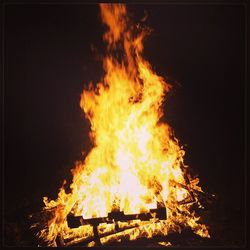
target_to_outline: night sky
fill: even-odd
[[[71,176],[70,170],[76,160],[83,160],[82,151],[88,152],[92,144],[88,138],[89,124],[79,106],[80,96],[84,87],[91,81],[96,82],[102,77],[103,73],[98,55],[104,54],[104,45],[102,38],[105,28],[100,19],[98,5],[93,4],[71,5],[67,4],[47,5],[5,5],[4,64],[4,100],[5,149],[4,180],[4,201],[6,214],[24,204],[41,202],[44,195],[54,199],[64,179],[70,180]],[[205,191],[216,194],[226,205],[225,209],[231,212],[233,217],[236,210],[243,222],[244,210],[244,99],[245,55],[245,18],[243,5],[166,4],[158,5],[129,5],[128,9],[136,22],[143,18],[146,10],[148,17],[145,23],[154,30],[145,42],[145,58],[150,61],[154,70],[168,80],[174,87],[164,103],[165,119],[171,125],[186,152],[185,162],[201,180],[201,185]]]

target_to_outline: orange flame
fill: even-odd
[[[183,187],[188,185],[194,189],[202,191],[198,185],[199,179],[186,181],[187,175],[183,160],[184,152],[178,141],[173,135],[172,130],[169,125],[160,121],[163,114],[162,106],[165,94],[172,88],[163,78],[154,72],[149,62],[142,58],[143,46],[143,40],[150,31],[131,24],[127,16],[126,6],[122,4],[100,4],[101,16],[103,22],[108,28],[102,39],[107,42],[107,55],[103,60],[103,66],[105,73],[103,80],[95,85],[91,83],[87,89],[83,90],[80,101],[80,105],[91,125],[90,137],[94,145],[92,149],[83,162],[77,162],[73,171],[73,180],[70,186],[71,192],[67,194],[62,186],[57,199],[48,201],[48,197],[44,197],[45,209],[56,208],[54,216],[48,223],[48,227],[40,232],[40,236],[48,241],[50,245],[56,245],[55,239],[58,234],[63,234],[64,238],[77,237],[88,237],[93,235],[92,228],[88,225],[73,229],[68,227],[66,217],[70,212],[83,218],[104,217],[110,212],[116,210],[124,211],[125,215],[146,212],[160,204],[167,208],[167,220],[147,224],[139,220],[132,223],[138,223],[138,228],[127,231],[130,239],[137,239],[142,233],[149,237],[161,233],[166,235],[171,231],[180,231],[182,226],[190,227],[198,234],[204,237],[209,237],[207,227],[198,222],[199,218],[190,209],[190,204],[181,204],[181,202],[190,196],[189,191]],[[112,230],[112,225],[99,225],[100,232]],[[108,242],[111,237],[103,237],[102,243]]]

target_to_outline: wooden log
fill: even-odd
[[[163,227],[162,222],[148,222],[148,223],[129,229],[116,233],[106,236],[100,238],[100,241],[102,245],[108,245],[108,244],[116,242],[133,241],[137,240],[141,238],[152,238],[153,236],[160,235],[164,235],[164,231]],[[94,242],[90,242],[88,245],[94,246]],[[152,226],[155,226],[155,230],[152,229]]]
[[[135,220],[135,221],[119,223],[118,228],[118,230],[116,226],[115,227],[115,223],[113,223],[113,227],[111,224],[106,230],[101,231],[99,227],[98,230],[99,239],[125,231],[129,229],[137,228],[137,227],[148,224],[152,224],[154,222],[150,221],[143,221]],[[64,245],[66,246],[70,246],[78,244],[85,245],[90,243],[91,242],[96,242],[96,238],[93,232],[92,236],[88,237],[82,236],[84,237],[75,237],[74,235],[64,240]]]
[[[117,211],[109,213],[107,217],[92,218],[88,219],[83,219],[82,216],[74,216],[71,214],[67,216],[67,220],[69,228],[74,228],[78,227],[82,225],[90,224],[91,225],[95,225],[103,223],[111,223],[111,224],[115,221],[125,222],[128,221],[137,220],[146,221],[151,219],[154,217],[153,213],[157,219],[163,220],[167,218],[166,212],[166,208],[164,207],[159,207],[161,208],[151,209],[148,213],[134,214],[130,214],[126,215],[122,212],[121,211]]]

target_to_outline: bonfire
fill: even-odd
[[[194,233],[202,237],[210,237],[208,227],[202,223],[196,211],[204,209],[200,201],[200,197],[205,194],[199,184],[199,179],[191,176],[188,166],[184,162],[184,150],[169,124],[162,122],[163,113],[163,103],[167,94],[171,89],[171,85],[161,76],[156,73],[149,62],[143,58],[143,41],[153,31],[143,25],[135,24],[129,19],[126,4],[100,4],[101,19],[107,29],[103,36],[103,40],[107,46],[106,53],[103,59],[103,76],[98,83],[89,83],[82,93],[80,99],[80,105],[91,126],[89,136],[93,144],[92,148],[83,160],[78,160],[72,170],[72,183],[68,184],[71,190],[67,193],[65,188],[66,182],[60,189],[57,199],[52,200],[44,196],[44,208],[39,214],[39,221],[32,226],[38,230],[37,236],[44,245],[51,246],[69,246],[79,243],[89,246],[104,245],[114,242],[119,242],[125,239],[131,241],[136,240],[142,237],[151,238],[157,235],[167,235],[174,232],[180,232],[185,228],[191,228]]]

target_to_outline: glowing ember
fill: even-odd
[[[56,236],[61,235],[65,242],[72,240],[76,242],[93,237],[94,233],[92,225],[83,225],[77,228],[69,228],[67,220],[68,214],[84,217],[82,219],[105,217],[112,211],[123,211],[125,215],[145,213],[160,206],[165,208],[167,213],[167,220],[161,220],[154,218],[149,221],[134,220],[126,222],[118,222],[119,228],[124,230],[110,235],[106,233],[115,231],[115,224],[102,223],[97,226],[101,244],[105,244],[125,236],[132,240],[142,237],[152,237],[156,235],[166,235],[171,232],[180,232],[182,228],[189,227],[197,234],[203,237],[209,237],[207,227],[199,223],[199,219],[191,209],[193,203],[200,205],[198,200],[198,196],[191,194],[190,190],[202,191],[198,185],[199,179],[192,179],[183,162],[184,151],[173,134],[169,125],[159,121],[163,115],[162,104],[164,100],[164,96],[172,87],[153,71],[150,64],[142,58],[143,45],[142,41],[150,31],[131,24],[127,16],[126,6],[121,4],[100,4],[102,22],[107,25],[108,29],[103,38],[107,44],[107,54],[103,61],[103,66],[105,73],[103,80],[95,85],[91,83],[87,89],[83,90],[80,101],[80,105],[91,124],[90,137],[94,145],[92,149],[83,162],[78,162],[73,170],[73,180],[70,186],[71,192],[67,194],[62,186],[56,200],[50,200],[44,197],[45,211],[53,211],[51,218],[46,222],[46,226],[40,230],[39,236],[51,246],[56,246]],[[89,241],[89,246],[95,245],[95,241]],[[185,202],[189,199],[193,202]]]

